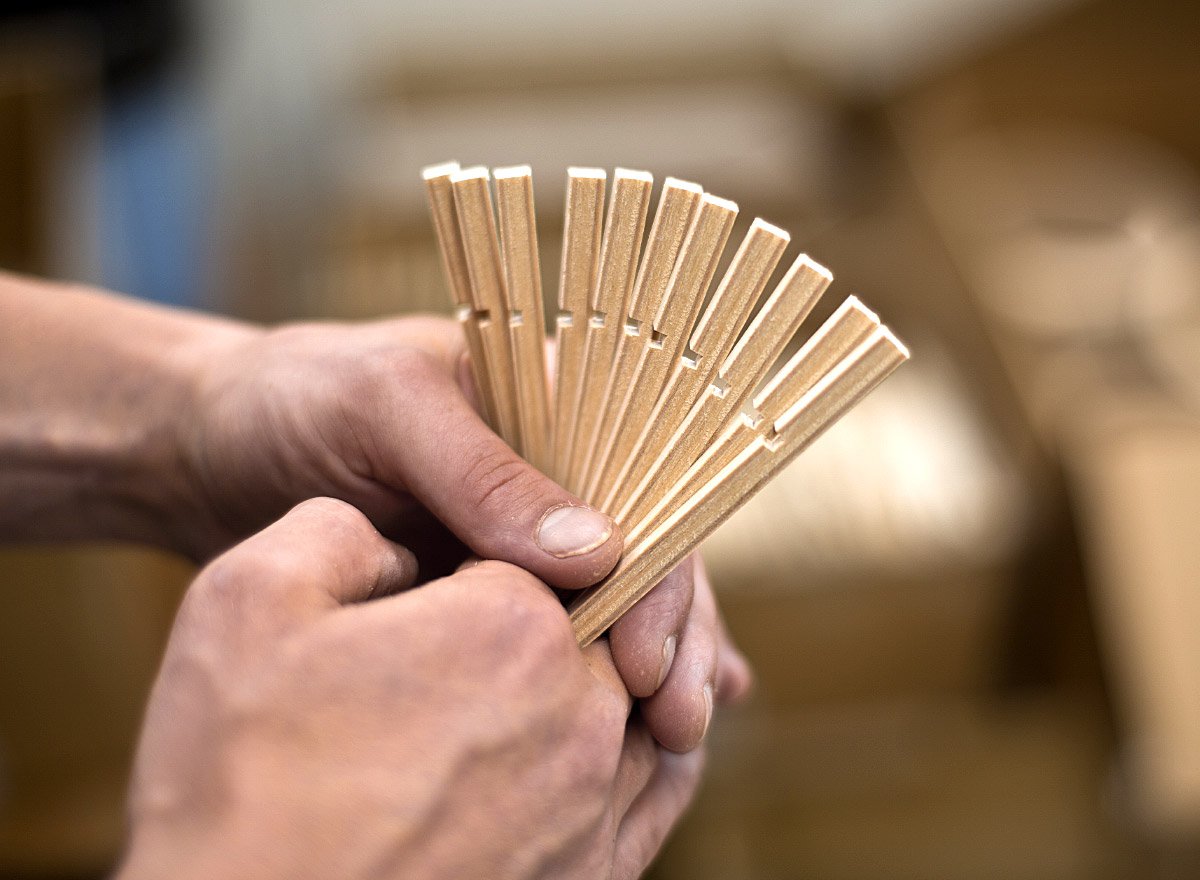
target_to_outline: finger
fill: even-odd
[[[235,609],[245,621],[285,625],[348,604],[395,593],[414,584],[418,572],[415,558],[408,550],[383,538],[364,515],[347,503],[329,498],[316,498],[300,504],[275,523],[225,553],[200,573],[190,594],[196,594],[193,603]]]
[[[663,685],[642,704],[643,715],[656,738],[664,747],[677,752],[683,752],[694,748],[701,742],[711,720],[717,657],[717,616],[715,600],[706,579],[702,582],[697,581],[690,612],[682,630],[673,663]]]
[[[715,697],[719,705],[732,705],[742,702],[752,690],[754,681],[754,674],[750,663],[738,648],[730,636],[723,620],[718,617],[718,662],[716,678]]]
[[[436,358],[407,357],[396,369],[396,385],[386,402],[394,410],[381,420],[375,412],[370,422],[388,425],[387,432],[373,439],[378,449],[375,465],[384,481],[404,486],[480,557],[507,561],[528,570],[547,583],[560,587],[579,588],[596,582],[614,566],[621,552],[621,535],[613,520],[566,491],[521,458],[478,417],[443,361]]]
[[[595,679],[604,691],[608,693],[621,710],[624,718],[629,716],[633,706],[633,697],[628,691],[614,663],[607,639],[598,639],[583,649],[584,660]]]
[[[641,875],[657,855],[669,833],[691,802],[700,781],[704,763],[703,750],[697,749],[685,754],[661,753],[654,772],[647,786],[635,800],[621,821],[616,835],[612,877],[616,880],[633,880]]]
[[[614,783],[613,805],[614,817],[618,822],[626,813],[632,804],[648,785],[659,762],[660,756],[665,753],[660,749],[641,718],[635,715],[628,723]]]
[[[637,697],[649,697],[663,684],[675,658],[678,642],[693,601],[693,565],[690,557],[670,573],[612,626],[609,635],[614,660],[630,692]]]

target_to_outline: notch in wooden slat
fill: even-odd
[[[583,499],[593,501],[607,493],[609,487],[600,484],[601,473],[612,457],[612,446],[618,426],[623,422],[628,398],[626,391],[633,385],[643,349],[653,341],[653,319],[660,306],[694,212],[703,192],[698,185],[673,178],[666,178],[631,295],[628,322],[624,333],[619,333],[617,347],[604,395],[595,436],[585,456],[583,468]]]
[[[447,277],[456,317],[463,330],[476,383],[484,408],[486,421],[496,431],[499,426],[499,411],[494,379],[488,370],[481,331],[475,319],[475,306],[465,251],[455,205],[451,179],[461,169],[456,161],[425,168],[423,174],[443,267]]]
[[[632,546],[656,528],[693,494],[701,489],[744,449],[757,439],[774,431],[773,425],[795,401],[799,399],[846,358],[880,326],[877,317],[853,297],[849,297],[753,399],[753,420],[739,411],[711,444],[705,439],[692,463],[679,473],[677,459],[670,463],[672,477],[667,490],[658,494],[644,511],[631,516],[628,527],[624,526],[626,541]]]
[[[631,461],[622,478],[635,484],[626,503],[615,515],[619,523],[633,523],[658,494],[669,487],[704,448],[705,438],[684,436],[675,444],[677,430],[711,383],[767,283],[790,239],[786,232],[759,219],[755,219],[691,337],[688,356],[676,361]]]
[[[459,171],[450,177],[476,312],[476,318],[482,339],[487,373],[492,377],[497,409],[497,432],[520,454],[524,454],[515,380],[511,366],[513,361],[508,323],[509,310],[500,259],[498,239],[489,186],[490,174],[486,168],[477,167]]]
[[[508,322],[513,360],[510,368],[515,374],[519,422],[525,458],[544,473],[550,470],[550,423],[542,292],[531,171],[529,165],[494,170],[498,227],[508,310]]]
[[[606,171],[594,168],[569,168],[566,201],[556,328],[556,349],[552,440],[552,476],[561,483],[565,482],[583,368],[584,343],[591,296],[598,275],[606,179]]]
[[[879,328],[774,422],[771,437],[760,436],[661,524],[635,545],[628,545],[617,567],[607,578],[577,599],[569,608],[578,643],[585,646],[599,636],[767,482],[851,408],[909,356],[907,350],[884,326]]]
[[[626,499],[620,494],[625,467],[636,450],[636,445],[659,398],[670,368],[683,354],[738,211],[736,203],[705,193],[700,199],[653,325],[657,341],[642,350],[634,384],[626,391],[625,417],[612,444],[612,457],[618,469],[608,498],[599,499],[600,509],[613,510]]]
[[[581,491],[583,463],[594,437],[599,411],[612,367],[619,335],[623,331],[644,230],[653,178],[646,172],[616,169],[601,248],[599,275],[592,299],[592,309],[584,344],[584,364],[568,461],[566,487],[577,493]]]

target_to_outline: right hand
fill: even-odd
[[[677,755],[658,747],[637,714],[603,639],[580,653],[563,607],[545,585],[519,568],[493,560],[409,591],[416,570],[411,553],[381,537],[362,514],[344,503],[320,498],[301,505],[273,525],[224,554],[201,572],[184,601],[152,696],[135,765],[130,801],[131,842],[120,877],[359,878],[410,877],[564,878],[635,877],[644,870],[692,796],[701,770],[702,750]]]

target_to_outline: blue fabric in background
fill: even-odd
[[[167,77],[113,94],[105,103],[100,164],[100,251],[102,283],[110,289],[167,304],[204,308],[212,303],[210,260],[212,203],[215,179],[213,138],[201,103],[178,77]]]

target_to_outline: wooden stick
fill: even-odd
[[[524,454],[519,414],[508,323],[509,311],[500,261],[498,240],[489,187],[489,173],[486,168],[478,167],[457,172],[450,177],[472,290],[477,323],[482,337],[484,360],[496,396],[498,432],[519,454]]]
[[[745,449],[714,478],[639,543],[628,547],[614,572],[575,601],[569,610],[579,645],[586,645],[599,636],[757,491],[909,356],[906,348],[885,328],[881,327],[770,426],[773,430]]]
[[[671,477],[668,490],[660,494],[645,512],[632,515],[628,527],[622,526],[627,544],[635,544],[646,534],[653,530],[683,503],[712,479],[766,428],[780,418],[790,405],[801,397],[867,339],[880,325],[877,317],[852,296],[845,301],[754,399],[752,416],[739,411],[711,446],[704,440],[693,462],[679,471],[678,458],[661,463]]]
[[[598,274],[606,175],[603,169],[569,167],[558,304],[559,312],[556,321],[556,357],[552,436],[553,462],[551,476],[560,482],[565,482],[574,416],[577,411],[583,365],[583,350],[589,307],[589,299]]]
[[[676,361],[648,423],[638,441],[635,453],[623,468],[620,479],[636,485],[617,515],[618,522],[636,522],[654,503],[657,494],[668,488],[704,448],[706,438],[681,437],[681,445],[673,448],[677,430],[709,386],[737,337],[790,239],[787,233],[756,218],[693,333],[688,352]],[[672,464],[664,474],[658,468]]]
[[[736,418],[754,390],[758,387],[831,281],[833,275],[804,255],[799,255],[721,366],[712,382],[677,430],[670,444],[675,444],[684,438],[697,449],[703,449]],[[672,460],[670,476],[664,476],[663,485],[669,486],[681,475],[677,468],[685,466]]]
[[[568,464],[566,487],[577,493],[581,492],[584,460],[594,437],[599,412],[608,383],[620,334],[625,326],[632,286],[639,256],[653,178],[645,172],[616,169],[601,249],[599,277],[592,298],[592,311],[584,344],[585,360]]]
[[[509,312],[510,345],[512,350],[520,425],[526,459],[545,473],[550,469],[550,425],[542,293],[531,172],[529,165],[495,170],[493,174],[496,190],[497,214]]]
[[[698,185],[673,178],[666,178],[631,297],[628,320],[624,333],[620,333],[614,362],[605,391],[594,442],[590,444],[584,462],[583,499],[593,501],[609,488],[599,483],[605,464],[609,464],[616,429],[623,420],[629,398],[625,392],[632,386],[643,349],[653,341],[653,319],[660,306],[691,220],[703,192]]]
[[[452,162],[425,168],[423,172],[436,235],[457,318],[462,327],[477,385],[489,425],[495,430],[499,423],[497,398],[492,378],[488,372],[482,337],[475,315],[474,299],[471,287],[469,273],[450,180],[460,169],[458,163]]]
[[[738,211],[737,205],[706,193],[701,197],[668,284],[668,288],[653,322],[656,337],[643,349],[635,374],[635,382],[626,392],[624,421],[615,436],[609,458],[623,464],[628,461],[662,390],[670,366],[683,355],[698,313]],[[599,506],[605,510],[614,509],[621,478],[619,471],[608,498],[601,500]]]

